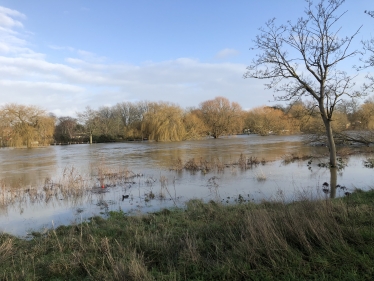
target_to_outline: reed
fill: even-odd
[[[316,157],[314,157],[310,155],[294,154],[287,154],[282,157],[282,163],[286,165],[292,163],[296,161],[302,161],[311,160]]]
[[[0,181],[0,208],[6,208],[12,205],[18,204],[24,206],[31,204],[37,204],[41,203],[50,204],[60,204],[61,199],[64,203],[68,202],[74,205],[80,204],[84,201],[89,201],[93,193],[98,193],[103,188],[113,187],[119,185],[123,185],[130,183],[134,183],[135,178],[143,176],[140,174],[136,174],[125,167],[120,168],[116,168],[105,166],[97,166],[89,176],[84,174],[73,166],[68,166],[63,169],[61,178],[53,179],[46,177],[42,185],[38,186],[23,186],[21,182],[18,186],[8,186],[4,180]]]
[[[203,157],[197,158],[189,158],[183,165],[183,161],[179,158],[175,161],[170,169],[171,170],[179,171],[184,170],[190,171],[193,173],[199,171],[205,174],[212,171],[220,173],[224,172],[225,168],[233,168],[238,166],[242,169],[250,169],[260,164],[265,165],[267,160],[263,159],[259,160],[257,157],[253,156],[247,157],[242,153],[241,153],[237,161],[233,161],[229,163],[223,163],[218,157],[214,157],[209,160],[201,158]]]

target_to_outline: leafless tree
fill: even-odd
[[[74,137],[75,132],[76,134],[77,123],[77,119],[67,116],[62,116],[57,119],[57,124],[55,128],[55,133],[54,135],[56,140],[61,141],[71,141]]]
[[[234,102],[230,102],[227,98],[221,97],[216,97],[215,99],[202,102],[200,105],[200,109],[202,114],[202,118],[204,121],[206,126],[210,133],[214,138],[218,138],[223,135],[228,135],[238,133],[242,131],[243,127],[242,108],[238,103]]]
[[[358,54],[359,50],[350,50],[351,44],[358,33],[360,28],[351,36],[341,36],[341,27],[336,25],[346,12],[337,12],[345,0],[320,0],[315,6],[311,0],[307,0],[307,6],[305,10],[305,16],[298,19],[295,24],[290,21],[286,24],[277,26],[274,19],[268,21],[263,28],[260,28],[260,33],[254,41],[254,49],[259,49],[259,53],[248,67],[243,77],[247,78],[268,79],[267,88],[275,90],[278,94],[275,99],[281,101],[294,101],[306,97],[312,98],[316,104],[324,124],[330,155],[330,163],[331,167],[336,167],[336,150],[332,127],[334,109],[344,95],[354,99],[362,94],[352,91],[354,77],[350,76],[345,72],[338,69],[339,63]]]
[[[79,122],[83,125],[86,131],[86,132],[89,136],[89,143],[92,144],[92,139],[93,135],[98,129],[100,125],[100,120],[98,114],[98,112],[92,109],[88,106],[87,106],[84,112],[78,113],[77,112]]]

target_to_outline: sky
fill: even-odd
[[[0,0],[0,105],[12,103],[27,105],[36,105],[58,116],[74,116],[89,106],[95,110],[103,106],[112,106],[120,102],[155,101],[165,101],[175,103],[184,108],[197,107],[202,102],[220,96],[239,103],[245,110],[264,105],[274,105],[273,91],[265,89],[263,80],[243,79],[243,75],[256,53],[250,50],[260,27],[269,19],[275,18],[278,25],[290,20],[294,22],[303,15],[306,4],[304,0],[149,0],[7,0]],[[374,20],[364,13],[365,10],[374,10],[374,0],[347,0],[339,11],[348,11],[339,22],[342,29],[340,34],[350,35],[363,25],[351,48],[361,48],[360,41],[370,39],[374,34]],[[342,66],[346,72],[353,73],[354,61],[346,61]],[[364,72],[357,76],[358,84],[363,83]]]

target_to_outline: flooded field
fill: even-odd
[[[342,168],[332,171],[325,167],[327,151],[327,147],[314,147],[303,144],[300,136],[277,136],[261,137],[253,135],[246,135],[219,139],[166,143],[149,142],[59,146],[30,149],[0,149],[0,231],[25,236],[34,230],[38,231],[64,224],[78,223],[94,215],[104,215],[113,209],[132,214],[150,212],[166,207],[183,206],[184,202],[192,198],[221,201],[225,204],[247,201],[276,200],[293,201],[304,197],[313,198],[324,196],[341,196],[357,188],[368,189],[373,187],[374,170],[365,166],[365,161],[373,156],[360,154],[341,158]],[[330,189],[331,184],[338,184],[338,188]]]

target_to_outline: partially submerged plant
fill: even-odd
[[[368,159],[364,160],[364,166],[367,168],[374,168],[374,158],[366,158]]]
[[[260,172],[256,173],[256,177],[257,181],[262,182],[260,181],[265,181],[267,178],[265,174],[261,169]]]
[[[303,161],[307,160],[311,161],[313,157],[314,156],[309,155],[293,154],[287,154],[282,157],[283,159],[282,163],[286,165],[290,163],[292,163],[296,161]]]

